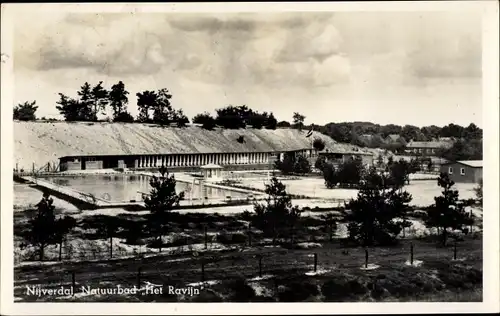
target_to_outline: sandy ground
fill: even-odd
[[[88,155],[97,154],[142,154],[168,152],[176,153],[229,152],[244,152],[257,151],[264,152],[303,149],[310,148],[310,139],[305,137],[306,131],[301,131],[294,129],[278,129],[274,130],[260,129],[241,129],[237,130],[223,129],[217,129],[210,131],[194,126],[183,128],[170,127],[166,128],[148,124],[116,124],[101,122],[80,122],[76,123],[58,122],[16,122],[14,124],[14,158],[19,168],[30,170],[34,162],[36,169],[48,163],[58,163],[58,157],[82,154]],[[350,151],[358,147],[348,144],[339,144],[329,137],[315,131],[313,137],[322,139],[329,150]],[[245,140],[244,145],[235,140],[240,136],[244,136]],[[369,150],[358,148],[361,152]],[[98,140],[94,135],[99,135]]]
[[[22,211],[29,208],[33,207],[41,200],[42,196],[42,192],[36,189],[24,184],[14,184],[14,211]],[[73,212],[78,211],[78,208],[72,204],[52,196],[56,209],[64,210],[69,212]]]
[[[298,195],[303,195],[316,198],[327,199],[341,199],[348,200],[357,196],[358,190],[352,189],[327,189],[324,184],[324,180],[320,178],[309,178],[298,180],[282,180],[286,187],[288,193]],[[412,195],[413,199],[410,205],[423,206],[427,206],[434,203],[434,197],[440,195],[442,190],[437,184],[437,180],[422,180],[410,182],[410,185],[405,186],[405,189]],[[477,184],[465,183],[458,183],[454,186],[459,192],[461,199],[475,198],[475,194],[473,190]],[[265,189],[265,185],[264,181],[255,181],[242,179],[242,184],[246,186],[258,189]]]

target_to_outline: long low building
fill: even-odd
[[[81,155],[60,157],[60,171],[73,170],[108,169],[111,168],[130,168],[139,169],[158,168],[162,166],[173,168],[196,167],[202,166],[208,164],[215,164],[223,166],[228,165],[237,165],[268,166],[273,160],[277,159],[278,154],[258,152],[252,153],[244,152],[246,153],[204,153],[200,154],[196,153],[172,154],[124,155],[101,155],[87,156]]]
[[[311,137],[306,137],[308,131],[300,131],[296,129],[239,129],[235,130],[223,129],[206,130],[197,126],[189,126],[184,128],[170,127],[162,127],[150,124],[89,122],[14,122],[14,152],[16,166],[25,170],[40,169],[47,165],[59,165],[59,170],[104,169],[111,168],[155,168],[163,165],[171,167],[185,167],[200,166],[210,163],[232,166],[242,166],[246,165],[267,166],[286,152],[292,152],[310,157],[316,154],[312,148],[312,139],[321,139],[325,144],[325,151],[349,155],[355,152],[361,154],[369,154],[369,150],[364,150],[352,145],[338,143],[324,134],[313,132]]]

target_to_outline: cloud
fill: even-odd
[[[306,89],[346,84],[356,82],[408,82],[429,77],[468,77],[480,76],[480,19],[470,19],[461,25],[455,17],[441,14],[431,15],[413,14],[288,12],[284,13],[251,14],[247,13],[232,14],[144,13],[70,14],[49,23],[46,18],[37,28],[35,20],[28,29],[23,24],[18,26],[15,56],[17,70],[24,68],[45,71],[57,69],[88,69],[99,74],[114,76],[161,76],[165,73],[173,73],[180,78],[215,85],[243,86],[256,85],[279,89],[293,87]]]

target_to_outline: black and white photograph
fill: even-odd
[[[391,303],[441,303],[469,303],[469,311],[498,311],[498,173],[498,36],[498,2],[492,1],[421,3],[389,3],[253,3],[104,4],[2,4],[2,302],[8,302],[8,313],[40,314],[45,309],[36,303],[152,303],[166,303],[170,312],[187,308],[200,314],[220,308],[188,303],[267,303],[254,311],[251,304],[233,308],[233,313],[310,313],[323,303],[374,303],[362,309],[367,313]],[[99,313],[155,313],[140,305],[120,304],[120,311],[108,305]],[[384,310],[401,313],[417,312],[413,309]],[[448,307],[451,311],[460,312],[466,307]],[[352,314],[357,312],[356,304],[349,304]],[[303,303],[284,307],[278,303]]]

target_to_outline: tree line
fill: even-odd
[[[216,127],[235,129],[250,127],[258,129],[294,128],[301,130],[305,128],[312,129],[330,137],[334,140],[343,143],[350,143],[361,147],[382,148],[396,152],[401,152],[410,140],[421,141],[427,141],[444,137],[451,137],[456,139],[452,148],[439,150],[438,156],[451,160],[467,160],[482,159],[482,130],[472,123],[465,127],[452,123],[440,128],[434,125],[422,127],[407,125],[402,126],[393,124],[381,125],[368,122],[353,122],[329,123],[323,126],[315,125],[304,125],[305,116],[297,112],[293,113],[293,122],[278,121],[272,112],[259,113],[245,105],[238,106],[230,105],[215,110],[215,115],[205,112],[195,115],[192,120],[194,124],[199,124],[204,128],[210,130]],[[169,90],[164,88],[156,91],[148,90],[136,93],[139,113],[135,119],[127,109],[129,102],[128,93],[124,83],[120,81],[107,90],[101,81],[93,86],[86,81],[76,93],[75,98],[60,93],[56,108],[66,121],[99,121],[98,117],[105,114],[107,109],[112,108],[112,117],[108,119],[114,122],[128,122],[151,123],[162,125],[175,125],[183,127],[190,122],[182,109],[174,109],[171,103],[172,95]],[[26,121],[36,120],[36,112],[38,108],[35,101],[28,101],[16,106],[13,113],[14,119]],[[388,142],[385,139],[390,135],[400,135],[400,139]]]
[[[216,109],[216,117],[212,116],[210,113],[206,112],[196,115],[193,119],[193,123],[200,124],[206,129],[212,129],[217,126],[229,129],[235,129],[250,127],[258,129],[264,128],[269,129],[276,129],[277,125],[277,121],[272,112],[270,113],[265,112],[260,113],[247,107],[246,105],[236,106],[230,105],[223,108]]]
[[[316,168],[322,171],[325,182],[325,186],[330,189],[338,187],[345,188],[357,188],[365,182],[370,181],[374,173],[384,174],[384,181],[383,185],[388,186],[397,186],[401,187],[410,183],[410,175],[421,171],[421,161],[415,158],[409,161],[402,159],[395,162],[391,156],[386,164],[377,162],[377,166],[366,167],[361,160],[356,158],[343,161],[336,165],[321,157],[316,160]]]
[[[439,127],[434,125],[421,127],[410,125],[406,125],[402,126],[393,124],[381,125],[369,122],[344,122],[340,123],[329,123],[323,126],[318,126],[318,130],[324,134],[328,135],[333,139],[339,142],[350,143],[361,146],[374,147],[380,147],[389,135],[400,135],[406,143],[412,140],[417,141],[433,141],[431,140],[445,137],[459,139],[481,139],[483,131],[473,123],[470,124],[466,127],[451,123],[443,127]],[[363,140],[363,135],[370,135],[375,136],[368,140]]]

